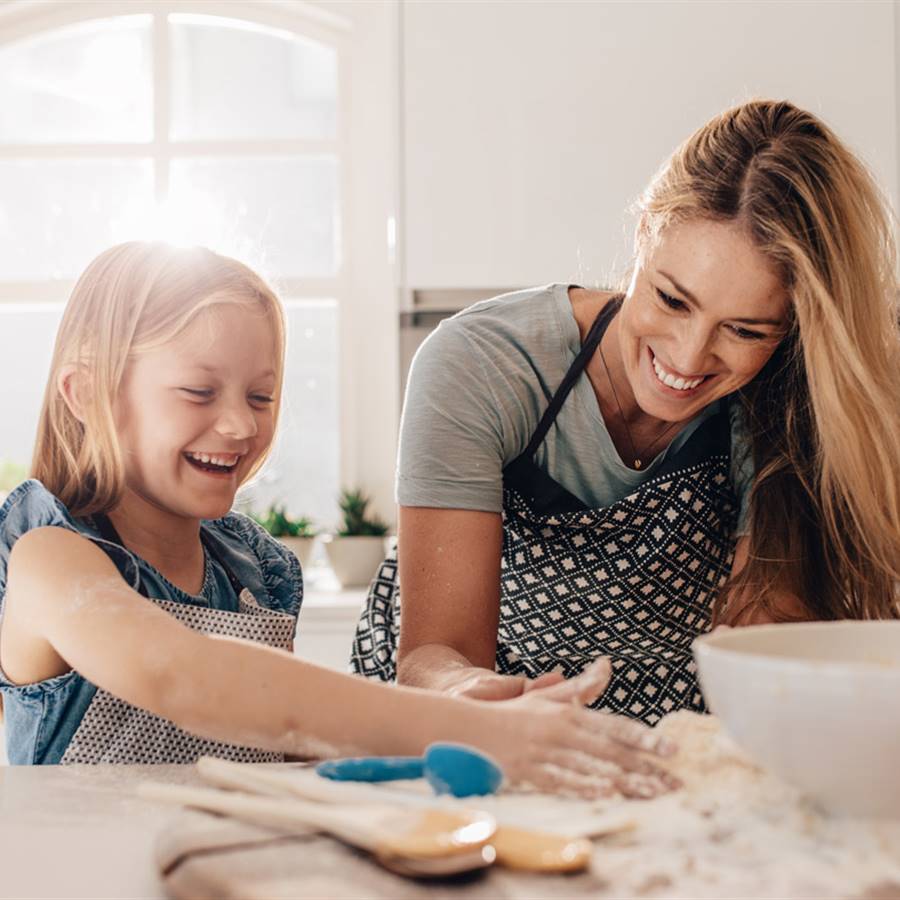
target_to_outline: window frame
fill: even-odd
[[[341,486],[361,484],[374,498],[377,512],[393,519],[393,463],[399,419],[399,374],[396,315],[396,210],[399,203],[398,173],[394,167],[396,146],[399,141],[395,90],[397,73],[390,62],[397,12],[390,3],[380,4],[387,13],[376,43],[350,16],[303,0],[294,0],[290,5],[274,0],[129,0],[127,7],[95,0],[47,0],[38,6],[26,0],[14,0],[0,10],[0,46],[50,30],[89,21],[139,15],[153,16],[153,137],[147,142],[0,144],[0,159],[150,158],[153,163],[155,194],[158,200],[166,194],[171,160],[180,157],[244,155],[252,153],[332,153],[338,160],[338,268],[333,278],[276,278],[275,287],[287,302],[333,298],[338,305],[339,470]],[[169,138],[169,44],[168,15],[187,14],[240,20],[288,32],[331,46],[337,54],[338,103],[335,140],[174,141]],[[385,102],[385,125],[377,139],[390,158],[386,169],[381,162],[351,155],[351,135],[359,145],[365,116],[351,105],[351,74],[358,78],[372,63],[386,70],[378,80],[378,102]],[[75,280],[47,280],[28,282],[0,282],[0,303],[65,302]],[[351,182],[386,176],[389,187],[374,200],[351,195]],[[385,364],[374,374],[361,357],[360,349],[373,342],[382,341]],[[351,267],[353,236],[361,237],[362,262]],[[371,99],[373,88],[367,85],[359,92]],[[369,247],[372,237],[383,242]]]

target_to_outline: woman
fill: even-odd
[[[689,647],[711,624],[896,616],[900,555],[900,369],[894,244],[886,206],[866,169],[820,120],[786,102],[756,101],[729,110],[702,127],[677,150],[649,185],[640,203],[633,272],[623,295],[557,285],[486,301],[445,322],[421,349],[413,366],[402,428],[398,487],[403,615],[396,655],[399,601],[392,565],[383,566],[358,632],[353,661],[362,674],[391,678],[395,658],[400,682],[480,697],[505,698],[574,674],[599,655],[611,657],[614,677],[598,706],[652,723],[675,708],[703,709]]]

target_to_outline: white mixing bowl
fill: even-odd
[[[831,813],[900,818],[900,621],[857,622],[846,621],[756,626],[723,630],[698,638],[693,645],[702,691],[710,710],[721,719],[727,732],[756,762],[809,795]]]

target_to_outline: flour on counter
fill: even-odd
[[[594,871],[635,896],[699,898],[750,897],[850,898],[868,896],[900,897],[900,821],[891,822],[829,817],[789,787],[751,763],[722,730],[716,718],[683,711],[668,716],[658,727],[679,743],[680,751],[668,767],[684,781],[683,790],[651,801],[623,801],[606,807],[606,813],[627,811],[635,823],[633,830],[599,843],[594,860]]]

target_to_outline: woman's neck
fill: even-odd
[[[649,418],[637,403],[627,378],[618,337],[618,318],[616,315],[609,324],[602,338],[600,346],[588,362],[585,370],[593,386],[605,421],[615,423],[624,421],[630,427],[647,425]],[[569,292],[573,313],[583,344],[598,314],[616,293],[573,288]]]
[[[191,594],[198,594],[203,584],[204,556],[200,536],[200,519],[181,517],[163,509],[127,488],[121,502],[107,514],[126,548],[143,558],[177,586]]]

